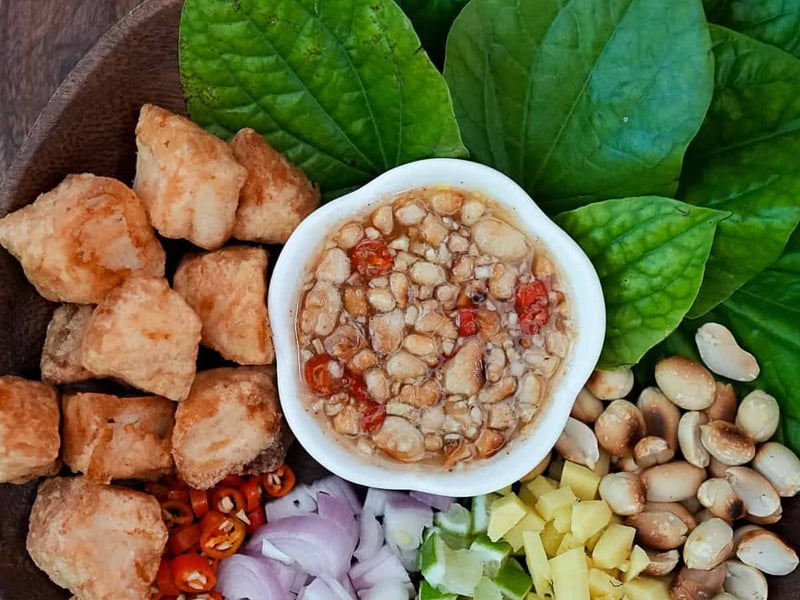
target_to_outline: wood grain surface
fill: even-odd
[[[0,179],[4,173],[38,116],[57,87],[83,55],[101,35],[143,0],[0,0]]]

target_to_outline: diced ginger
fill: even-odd
[[[487,530],[487,534],[492,542],[496,542],[501,538],[529,512],[529,508],[522,502],[516,494],[512,493],[497,499],[491,505],[488,525]]]
[[[650,564],[650,559],[645,550],[638,545],[635,545],[627,562],[627,567],[624,571],[623,580],[626,582],[638,577],[644,569]]]
[[[555,557],[550,560],[554,597],[558,600],[590,600],[588,570],[585,559],[583,548],[575,548]]]
[[[527,531],[532,532],[539,532],[543,530],[545,523],[543,519],[531,508],[525,516],[504,535],[503,539],[511,545],[514,552],[516,552],[523,547],[523,533]]]
[[[545,476],[540,475],[526,483],[521,487],[519,495],[522,500],[527,504],[534,506],[540,497],[547,493],[558,489],[556,482]]]
[[[592,552],[597,542],[601,537],[604,530],[601,529],[599,532],[585,541],[585,546],[588,553]]]
[[[601,478],[585,466],[566,461],[564,465],[560,482],[560,487],[568,487],[572,490],[576,497],[582,500],[593,500],[596,496]]]
[[[575,502],[576,498],[571,489],[565,487],[548,492],[540,496],[535,506],[537,512],[547,521],[552,520],[555,516],[556,511],[560,508],[564,506],[570,505]]]
[[[584,547],[583,543],[570,533],[566,533],[562,538],[560,543],[556,551],[556,555],[559,555],[571,550],[578,548],[583,549]]]
[[[589,591],[591,598],[595,599],[604,598],[619,600],[623,597],[624,593],[622,582],[602,570],[592,567],[589,571]]]
[[[570,532],[572,528],[572,516],[573,504],[568,504],[557,508],[553,517],[553,524],[556,530],[557,531],[562,534]]]
[[[533,580],[533,585],[534,589],[539,596],[543,598],[547,596],[552,597],[552,581],[550,565],[541,537],[538,533],[525,531],[523,534],[523,545],[525,553],[526,564]]]
[[[574,536],[582,542],[584,542],[599,532],[610,523],[612,512],[608,504],[601,500],[587,500],[575,504],[572,509],[572,527],[571,531]]]
[[[555,556],[558,547],[559,547],[563,534],[558,532],[553,525],[552,521],[547,523],[540,534],[542,542],[548,556]]]
[[[604,532],[596,544],[592,553],[592,558],[596,566],[603,569],[607,569],[618,568],[628,557],[631,551],[636,530],[634,528],[617,524],[611,524]]]
[[[668,581],[649,577],[637,577],[625,583],[623,587],[625,594],[629,600],[670,600],[669,586]]]

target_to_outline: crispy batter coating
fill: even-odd
[[[190,396],[178,405],[172,439],[173,453],[178,474],[191,486],[207,490],[229,473],[242,474],[247,465],[256,459],[264,449],[280,445],[280,461],[286,456],[286,437],[278,401],[274,367],[242,367],[216,369],[198,373]]]
[[[0,380],[0,483],[24,483],[40,476],[54,475],[60,468],[59,451],[60,445],[59,424],[60,418],[57,391],[50,385],[13,376],[2,376]]]
[[[200,247],[211,250],[219,248],[231,237],[240,191],[248,172],[236,161],[230,148],[224,141],[205,131],[188,119],[147,103],[142,107],[136,130],[136,140],[138,152],[134,188],[145,204],[152,224],[166,238],[185,238]]]
[[[175,404],[168,399],[156,396],[123,398],[112,395],[92,393],[64,394],[62,400],[63,422],[63,461],[75,472],[83,472],[88,480],[106,484],[115,479],[141,478],[152,479],[172,471],[171,438],[174,421]]]
[[[274,354],[266,302],[267,283],[266,274],[268,255],[265,249],[241,246],[225,248],[215,252],[186,257],[180,264],[176,272],[173,283],[174,288],[187,302],[199,316],[203,324],[202,343],[218,352],[227,359],[246,365],[259,365],[271,363],[274,359]]]
[[[53,190],[38,197],[35,202],[0,219],[0,244],[20,261],[27,277],[42,296],[49,300],[80,303],[98,303],[112,289],[130,275],[140,274],[160,276],[164,274],[165,254],[148,222],[144,206],[131,189],[114,179],[86,174],[69,176]]]
[[[170,288],[164,278],[134,277],[113,290],[97,307],[89,320],[82,348],[82,362],[85,368],[98,375],[116,377],[140,389],[177,401],[183,400],[189,394],[196,369],[196,359],[201,333],[201,320],[180,296]]]
[[[31,513],[26,547],[34,562],[57,584],[68,589],[82,600],[130,599],[139,600],[150,598],[150,586],[155,578],[168,537],[158,502],[154,497],[128,489],[91,483],[82,477],[59,477],[46,480],[40,486]]]
[[[93,378],[93,374],[83,367],[81,360],[81,348],[87,325],[94,309],[93,305],[64,304],[55,310],[48,326],[40,363],[42,379],[53,384],[62,384],[83,381]]]
[[[320,190],[312,185],[302,170],[292,164],[282,155],[275,150],[253,129],[242,129],[234,137],[231,142],[235,157],[247,169],[248,177],[241,191],[233,234],[234,238],[265,243],[285,243],[299,222],[320,205]]]

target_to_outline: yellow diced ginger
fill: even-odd
[[[670,600],[669,583],[665,580],[648,577],[637,577],[625,583],[623,587],[625,594],[629,600]]]
[[[556,530],[552,522],[548,522],[540,533],[541,539],[548,557],[555,556],[557,549],[560,544],[563,535]]]
[[[556,551],[556,555],[559,555],[571,550],[578,548],[583,549],[584,547],[583,543],[576,538],[570,533],[566,533],[562,538]]]
[[[527,504],[533,507],[541,496],[547,493],[558,489],[556,482],[543,475],[539,475],[532,480],[522,485],[519,495],[522,500]]]
[[[526,565],[533,581],[533,585],[534,589],[539,596],[543,598],[546,596],[552,597],[552,582],[550,565],[546,551],[539,534],[534,532],[523,532],[523,545],[525,552]]]
[[[627,567],[624,571],[623,580],[626,582],[638,576],[650,563],[650,559],[644,549],[638,545],[635,545],[627,562]]]
[[[634,528],[617,524],[611,524],[605,530],[593,549],[592,556],[593,561],[597,567],[605,569],[616,568],[623,564],[630,554],[636,530]]]
[[[523,533],[527,531],[536,532],[542,531],[545,525],[544,520],[531,508],[523,518],[504,535],[503,539],[511,545],[514,552],[519,551],[523,546]]]
[[[612,515],[612,511],[606,502],[601,500],[589,500],[576,503],[572,508],[571,527],[571,531],[580,541],[585,541],[604,529],[610,522]]]
[[[567,504],[557,509],[553,516],[553,524],[556,530],[560,533],[567,533],[571,531],[572,527],[572,518],[573,504]]]
[[[529,512],[529,508],[522,502],[516,494],[511,494],[498,498],[491,504],[487,529],[487,535],[492,542],[496,542],[524,517]]]
[[[575,502],[576,498],[574,494],[570,488],[559,488],[541,495],[535,505],[536,511],[547,521],[551,520],[555,517],[555,512],[560,508],[564,506],[570,505]]]
[[[589,585],[590,595],[593,599],[598,598],[608,598],[621,599],[624,593],[622,582],[600,569],[592,568],[589,571]]]
[[[596,496],[599,484],[601,478],[587,467],[568,461],[564,465],[560,482],[560,487],[569,487],[573,492],[577,498],[584,500],[593,500]]]
[[[583,548],[575,548],[555,557],[550,560],[554,597],[558,600],[590,600],[588,570],[585,559]]]

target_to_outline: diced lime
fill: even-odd
[[[470,534],[472,517],[470,511],[457,502],[453,502],[450,506],[447,511],[437,513],[434,518],[434,523],[444,532],[456,536],[466,537]]]
[[[444,578],[445,566],[445,553],[446,547],[445,543],[439,534],[434,532],[427,539],[423,544],[419,553],[418,563],[423,576],[433,587],[438,587]]]
[[[484,574],[490,578],[496,576],[501,564],[510,553],[511,547],[508,543],[503,541],[493,542],[484,534],[477,537],[472,543],[469,550],[480,557],[484,565]]]
[[[481,577],[483,564],[479,556],[465,549],[457,550],[450,549],[438,533],[434,533],[426,540],[421,549],[419,562],[422,575],[428,583],[442,592],[471,596]]]
[[[471,531],[474,534],[485,533],[487,529],[489,517],[489,508],[491,504],[497,497],[494,493],[486,495],[476,496],[472,498],[471,509],[472,516]]]
[[[532,579],[515,559],[509,557],[501,566],[497,575],[494,579],[494,583],[500,590],[504,597],[514,600],[523,600],[531,589],[532,585]]]
[[[426,581],[423,580],[420,584],[417,600],[457,600],[457,594],[444,593],[432,586]]]
[[[492,581],[485,577],[482,577],[478,585],[475,589],[474,596],[474,600],[504,600],[500,590]]]

